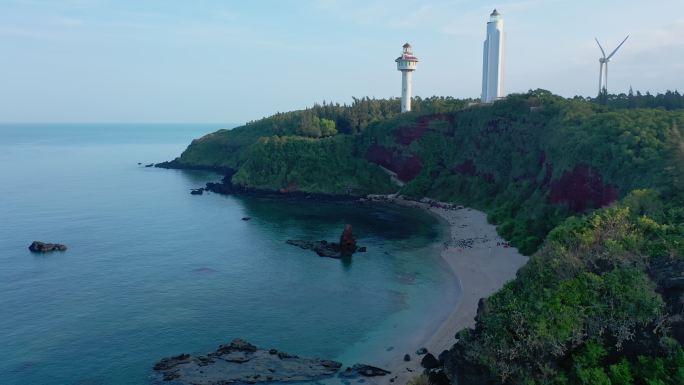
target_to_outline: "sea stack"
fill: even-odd
[[[350,257],[353,253],[357,251],[357,247],[356,242],[353,236],[352,229],[352,224],[346,224],[343,232],[340,238],[339,246],[340,248],[340,253],[342,257]]]

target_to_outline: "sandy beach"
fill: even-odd
[[[397,352],[386,358],[385,368],[391,371],[392,375],[379,378],[374,382],[379,385],[405,384],[424,370],[420,365],[421,356],[415,354],[416,349],[423,347],[436,356],[453,345],[455,333],[461,329],[474,326],[479,298],[487,297],[499,289],[508,281],[514,278],[518,269],[526,263],[528,258],[520,254],[516,248],[511,247],[497,234],[495,225],[488,224],[485,213],[467,208],[455,207],[437,202],[423,202],[410,201],[394,196],[378,196],[369,198],[404,206],[421,208],[434,215],[448,227],[449,239],[445,241],[441,256],[446,262],[459,282],[461,293],[458,303],[437,328],[430,330],[419,330],[413,340],[422,342],[409,352],[412,361],[406,362],[402,359],[406,352]]]

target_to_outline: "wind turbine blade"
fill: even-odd
[[[609,60],[619,49],[627,40],[629,38],[629,34],[617,47],[607,58]]]
[[[604,59],[606,57],[605,52],[603,48],[599,42],[597,38],[595,38],[596,41],[602,53]]]

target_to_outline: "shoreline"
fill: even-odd
[[[371,363],[391,372],[390,375],[366,379],[373,385],[403,385],[409,383],[414,377],[424,372],[421,361],[424,356],[415,354],[418,349],[424,348],[436,357],[456,343],[455,334],[462,329],[474,327],[479,301],[491,295],[503,287],[505,283],[515,278],[517,271],[528,262],[528,257],[522,255],[496,232],[496,226],[488,223],[486,214],[478,210],[423,198],[419,201],[409,200],[395,194],[356,196],[267,191],[236,188],[224,178],[220,183],[207,183],[203,190],[223,195],[245,195],[266,198],[324,201],[383,203],[403,207],[420,209],[434,217],[441,224],[443,234],[436,246],[441,249],[439,257],[456,281],[458,292],[442,294],[443,303],[452,308],[448,311],[425,315],[423,325],[410,335],[403,335],[400,341],[393,341],[392,346],[404,348],[388,350],[376,357]],[[404,354],[409,354],[411,358],[409,362],[404,361]]]
[[[429,200],[412,201],[392,195],[387,196],[370,196],[368,201],[379,201],[406,207],[419,208],[432,215],[444,225],[448,239],[442,244],[441,257],[457,280],[460,294],[456,304],[446,317],[432,318],[425,316],[427,325],[439,325],[433,329],[417,331],[415,335],[404,337],[421,343],[409,352],[394,351],[378,359],[391,374],[387,376],[372,379],[373,384],[382,385],[407,384],[414,377],[421,374],[424,370],[420,364],[424,355],[417,355],[415,350],[424,347],[436,357],[443,351],[451,348],[455,342],[455,334],[460,330],[474,327],[479,301],[497,291],[507,282],[515,278],[517,271],[528,262],[528,257],[522,255],[497,234],[496,227],[487,222],[486,214],[480,211],[460,206],[455,208],[448,204]],[[407,353],[411,356],[411,361],[405,362],[402,357]]]

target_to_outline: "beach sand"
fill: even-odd
[[[507,246],[506,242],[497,234],[495,226],[488,223],[484,212],[466,208],[451,208],[447,205],[436,202],[415,202],[392,196],[370,198],[404,206],[422,208],[439,218],[449,229],[449,236],[440,255],[452,270],[460,285],[461,291],[458,303],[438,327],[430,330],[420,330],[410,339],[421,342],[410,352],[396,352],[382,360],[386,369],[392,371],[391,375],[375,378],[373,383],[380,385],[404,385],[424,370],[419,364],[423,356],[419,356],[414,353],[419,348],[424,347],[435,356],[454,345],[456,332],[464,328],[473,327],[479,300],[492,294],[515,277],[517,270],[527,262],[528,258],[520,254],[516,248]],[[412,361],[404,362],[403,357],[405,353],[409,353]]]

